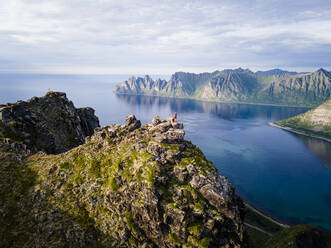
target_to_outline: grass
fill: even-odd
[[[249,227],[245,227],[247,233],[249,246],[251,248],[259,248],[264,247],[265,243],[267,242],[270,237],[268,235],[254,229]]]
[[[279,248],[277,247],[285,248],[289,248],[296,247],[305,248],[316,247],[331,248],[331,233],[322,230],[318,228],[307,225],[298,225],[283,230],[276,234],[265,243],[265,248]],[[295,247],[294,245],[295,242]]]
[[[245,213],[246,211],[245,218],[245,222],[252,225],[256,226],[262,229],[267,232],[271,233],[275,233],[284,229],[282,228],[285,228],[271,221],[255,211],[253,208],[248,205],[246,205],[245,208]]]

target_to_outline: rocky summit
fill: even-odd
[[[85,143],[61,154],[38,153],[24,156],[24,147],[20,150],[14,149],[3,140],[0,140],[0,157],[2,161],[0,171],[0,247],[230,247],[246,247],[243,224],[244,206],[242,200],[235,194],[234,189],[229,182],[205,157],[198,147],[185,140],[183,125],[170,118],[165,121],[156,116],[151,123],[142,126],[140,121],[133,115],[129,115],[123,126],[114,124],[96,129],[94,134],[85,138]]]
[[[43,97],[34,97],[27,101],[19,101],[13,104],[0,105],[0,137],[6,138],[10,138],[10,141],[16,141],[21,142],[33,152],[38,151],[43,151],[47,153],[61,153],[83,143],[86,136],[92,135],[95,128],[99,126],[99,120],[94,114],[93,108],[75,108],[72,102],[68,100],[65,93],[57,92],[49,92]],[[16,143],[12,145],[18,145]]]

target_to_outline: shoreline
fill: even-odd
[[[326,138],[321,136],[310,134],[306,134],[308,133],[301,132],[289,127],[284,127],[276,124],[272,122],[267,123],[271,126],[273,126],[287,131],[292,132],[297,134],[306,136],[308,137],[317,139],[322,140],[328,142],[330,142],[331,144],[331,139]]]
[[[248,102],[228,101],[224,101],[209,99],[204,99],[192,97],[185,97],[165,96],[155,95],[145,94],[141,94],[123,93],[119,93],[113,92],[113,94],[123,95],[138,96],[143,96],[158,97],[165,98],[182,99],[186,99],[204,102],[222,103],[235,104],[251,105],[266,106],[283,107],[300,108],[304,108],[311,109],[317,106],[319,105],[314,106],[296,105],[288,105],[276,104],[260,103]]]
[[[244,203],[245,207],[246,207],[263,217],[268,220],[284,228],[288,228],[292,225],[289,225],[284,222],[282,222],[273,217],[259,209],[253,206],[246,201],[244,199]]]

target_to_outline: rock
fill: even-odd
[[[130,115],[126,117],[125,122],[126,122],[125,126],[127,131],[130,132],[131,132],[141,127],[141,123],[139,119],[138,121],[134,115]]]
[[[0,209],[16,214],[0,223],[5,223],[0,230],[5,234],[0,241],[0,247],[19,247],[23,246],[40,247],[54,246],[59,247],[177,247],[246,247],[243,225],[243,204],[226,178],[219,176],[219,172],[204,156],[198,147],[185,140],[183,126],[170,118],[162,121],[157,116],[152,122],[141,127],[141,123],[132,115],[128,115],[124,126],[114,125],[94,129],[94,133],[86,137],[87,142],[64,153],[53,155],[46,154],[41,152],[27,157],[23,157],[21,162],[17,163],[18,153],[10,145],[0,141],[0,151],[6,146],[6,160],[8,164],[2,165],[1,169],[7,168],[4,174],[0,169],[0,192],[5,198],[0,204]],[[52,95],[51,98],[64,100],[64,95]],[[29,101],[40,104],[43,100],[35,98]],[[12,201],[11,194],[15,195],[15,201]],[[87,125],[81,129],[90,130]],[[93,124],[93,118],[88,118]],[[5,241],[10,240],[10,245]]]
[[[155,126],[161,123],[160,117],[159,116],[155,116],[152,121],[152,125]]]
[[[31,151],[43,151],[49,153],[62,153],[85,142],[85,137],[90,136],[94,133],[94,129],[99,126],[99,120],[94,114],[93,108],[84,108],[76,109],[71,101],[68,100],[65,93],[57,92],[49,92],[43,97],[34,97],[27,101],[19,101],[14,104],[10,104],[0,107],[0,130],[3,135],[15,141],[23,142]]]

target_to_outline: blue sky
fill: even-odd
[[[322,67],[331,70],[331,1],[329,0],[255,1],[242,0],[236,1],[206,0],[202,1],[160,0],[155,1],[99,0],[9,0],[0,2],[0,72],[76,73],[107,74],[169,74],[176,71],[204,72],[219,69],[242,67],[257,70],[279,68],[300,71],[311,71]]]

